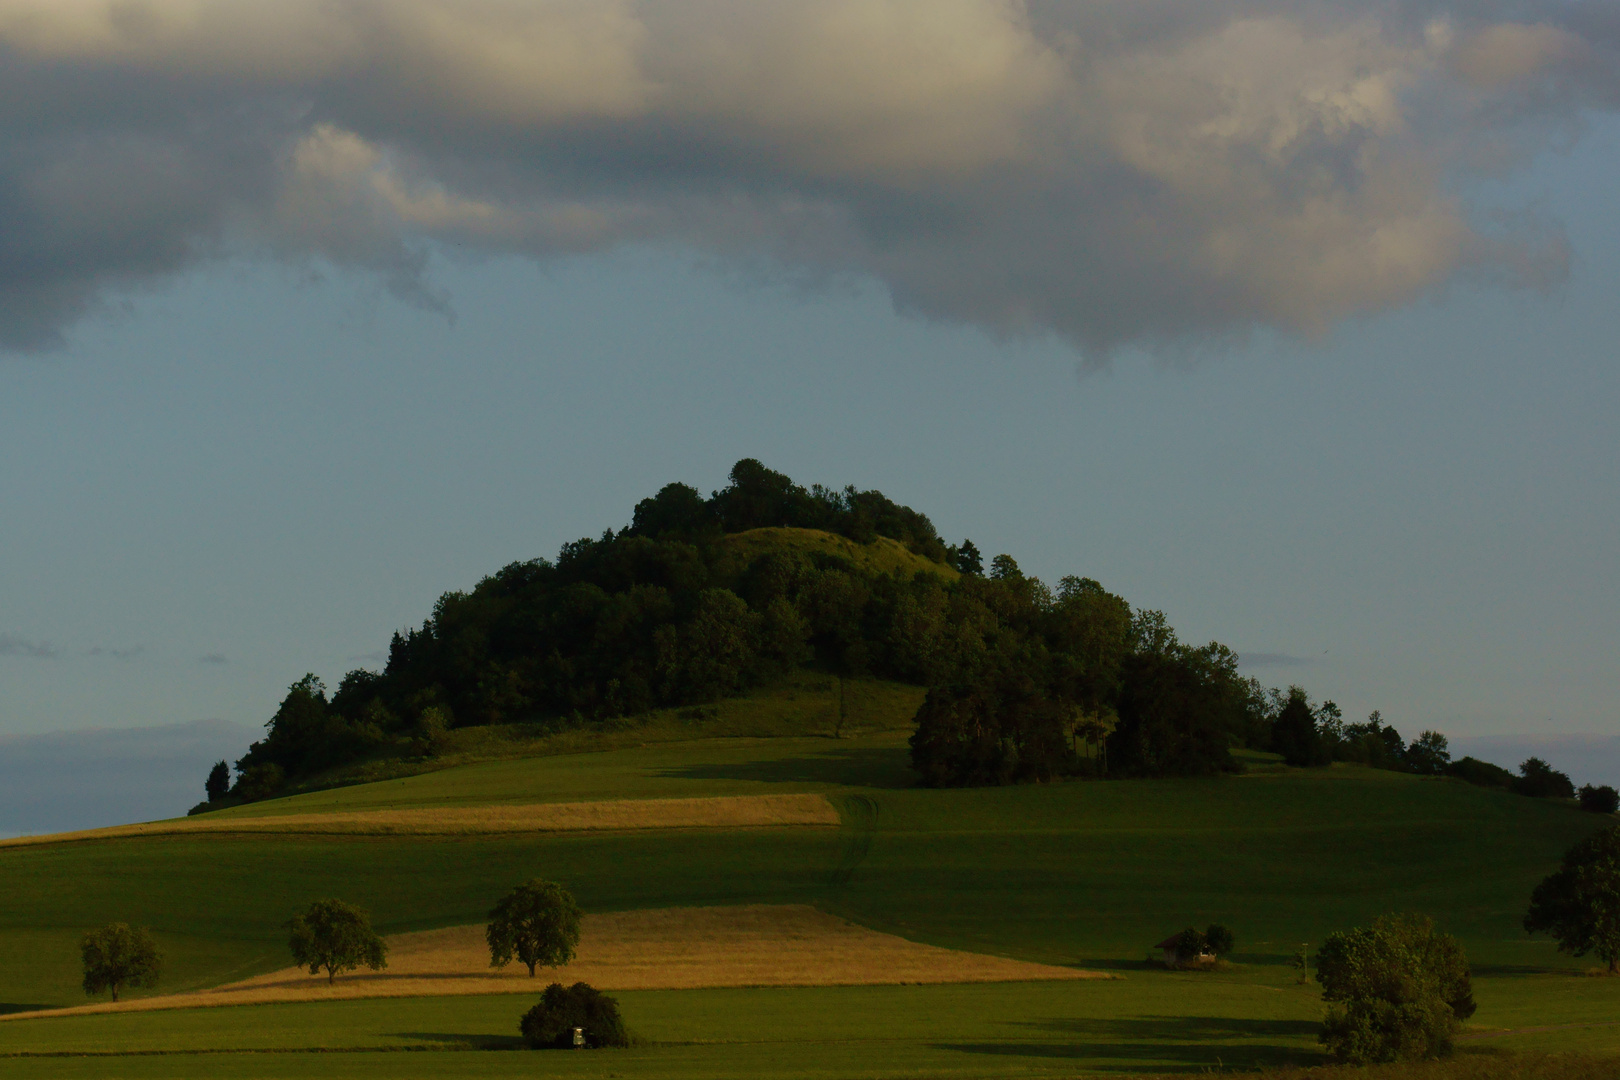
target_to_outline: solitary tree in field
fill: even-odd
[[[338,973],[356,969],[363,965],[375,971],[387,966],[387,944],[372,930],[369,915],[365,910],[336,899],[322,899],[312,903],[306,911],[294,917],[288,925],[291,931],[290,948],[296,964],[307,967],[312,975],[326,970],[330,985]]]
[[[557,967],[572,961],[580,936],[581,912],[570,893],[557,884],[536,878],[518,885],[491,910],[486,933],[493,967],[502,967],[515,958],[527,966],[531,978],[535,976],[537,966]]]
[[[1591,952],[1606,964],[1609,974],[1620,974],[1620,826],[1613,826],[1595,833],[1574,846],[1564,855],[1561,867],[1537,886],[1523,924],[1527,932],[1547,932],[1557,940],[1559,950],[1579,957]]]
[[[133,927],[121,922],[115,922],[86,934],[80,943],[84,968],[83,987],[88,995],[110,990],[112,1000],[116,1002],[122,987],[149,987],[155,984],[161,971],[162,957],[149,931],[143,927]]]

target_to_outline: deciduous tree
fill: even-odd
[[[148,929],[144,927],[133,927],[121,922],[114,922],[86,934],[80,942],[84,971],[82,986],[88,995],[110,990],[112,1001],[117,1001],[123,987],[150,987],[158,981],[162,966],[162,956]]]
[[[338,973],[356,969],[363,965],[375,971],[387,966],[387,944],[373,931],[368,911],[337,899],[321,899],[312,903],[306,911],[294,917],[288,925],[291,931],[290,948],[296,964],[307,967],[312,975],[326,970],[330,984]]]
[[[1520,776],[1513,781],[1513,791],[1523,795],[1542,798],[1574,798],[1576,789],[1567,774],[1554,769],[1542,759],[1532,757],[1520,764]]]
[[[1528,933],[1546,932],[1557,940],[1559,950],[1578,957],[1592,953],[1605,963],[1610,974],[1620,973],[1620,826],[1612,826],[1593,834],[1566,851],[1559,869],[1536,886],[1522,924]]]
[[[567,963],[574,957],[580,936],[581,912],[572,895],[558,884],[536,878],[517,886],[490,911],[486,935],[494,968],[504,966],[515,958],[527,966],[530,977],[534,977],[538,966],[556,967]]]

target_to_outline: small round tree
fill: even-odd
[[[150,987],[157,982],[162,966],[162,957],[148,929],[144,927],[133,927],[121,922],[114,922],[86,934],[80,942],[84,969],[83,986],[86,993],[91,995],[110,990],[113,1002],[118,1001],[120,989],[124,987]]]
[[[1204,931],[1205,945],[1208,952],[1219,958],[1228,955],[1235,946],[1235,937],[1230,929],[1220,924],[1212,924]]]
[[[574,957],[580,936],[581,912],[570,893],[555,883],[536,878],[517,886],[490,911],[486,937],[490,950],[492,967],[503,967],[515,958],[526,965],[532,979],[538,966],[556,967],[567,963]]]
[[[1535,887],[1523,924],[1528,933],[1547,932],[1557,940],[1559,950],[1580,957],[1592,952],[1607,965],[1608,974],[1620,974],[1620,826],[1612,826],[1595,833],[1566,851],[1560,868]]]
[[[288,925],[291,931],[289,946],[298,966],[307,966],[311,975],[326,970],[331,985],[337,973],[354,970],[363,965],[375,971],[387,966],[387,944],[372,930],[369,915],[365,910],[336,899],[322,899],[312,903],[306,911],[294,917]]]

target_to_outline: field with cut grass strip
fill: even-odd
[[[565,967],[541,971],[532,979],[521,963],[492,970],[482,924],[391,936],[386,970],[346,973],[331,984],[326,976],[293,966],[206,991],[88,1004],[44,1014],[52,1016],[380,997],[534,993],[551,981],[582,982],[607,990],[1006,982],[1118,978],[1108,974],[938,948],[869,930],[805,905],[752,905],[735,907],[684,908],[585,915],[577,957]],[[0,1014],[0,1024],[39,1017],[38,1013]]]
[[[334,790],[252,808],[257,814],[375,813],[403,790],[405,807],[478,807],[476,790],[487,783],[493,803],[823,794],[841,811],[842,826],[429,836],[194,833],[0,848],[0,1008],[79,1004],[76,936],[112,918],[151,925],[170,959],[162,993],[199,990],[285,968],[284,921],[311,898],[334,894],[371,908],[380,931],[397,934],[476,924],[512,883],[537,874],[563,882],[591,913],[737,904],[808,905],[913,942],[1039,963],[1124,973],[1124,981],[858,990],[625,991],[650,1045],[563,1067],[497,1054],[432,1054],[452,1076],[552,1068],[642,1076],[1060,1075],[1081,1070],[1176,1069],[1316,1060],[1312,1033],[1321,1007],[1313,988],[1294,986],[1286,960],[1299,945],[1395,909],[1427,912],[1465,944],[1478,976],[1472,1048],[1561,1045],[1620,1051],[1620,981],[1581,977],[1584,966],[1518,927],[1531,889],[1570,843],[1606,822],[1563,805],[1442,781],[1347,767],[1182,781],[1099,782],[949,791],[908,788],[903,732],[852,739],[715,740],[457,768],[372,787]],[[0,1023],[0,1051],[72,1053],[190,1036],[192,1050],[237,1047],[230,1024],[181,1012]],[[370,1051],[415,1045],[406,1032],[510,1037],[513,1016],[477,1013],[485,1027],[386,1024],[366,1054],[279,1053],[358,1044],[286,1041],[250,1061],[227,1054],[171,1075],[275,1075],[284,1059],[304,1062],[306,1075],[402,1075],[373,1060],[419,1057]],[[1229,924],[1239,936],[1232,971],[1205,976],[1149,971],[1140,958],[1168,932],[1214,921]],[[306,1009],[317,1034],[329,1010],[363,1001],[199,1011],[258,1018],[275,1009]],[[27,1059],[28,1075],[99,1075],[76,1059]],[[473,1016],[464,1010],[518,1001],[436,998],[441,1017]],[[908,994],[938,989],[966,996],[930,998],[940,1016],[920,1019]],[[166,1075],[138,1058],[126,1058],[118,1075]],[[744,1039],[755,1015],[785,1027]],[[863,1036],[848,1026],[869,1020],[892,1034]],[[802,1069],[771,1073],[773,1060]]]
[[[837,811],[822,794],[785,794],[674,799],[611,800],[576,803],[508,804],[266,815],[202,816],[53,835],[0,840],[0,848],[123,838],[199,833],[275,833],[301,835],[350,834],[377,835],[439,835],[786,826],[836,826],[841,822]]]

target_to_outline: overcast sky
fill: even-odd
[[[0,0],[0,554],[0,733],[267,719],[289,682],[377,664],[391,632],[422,621],[439,593],[628,520],[632,503],[672,479],[714,489],[737,457],[754,456],[804,482],[874,487],[1045,578],[1081,573],[1170,618],[1186,639],[1228,642],[1267,683],[1300,683],[1357,718],[1376,707],[1406,733],[1619,732],[1620,292],[1620,19],[1614,6],[1568,1],[1050,0],[527,0]]]

